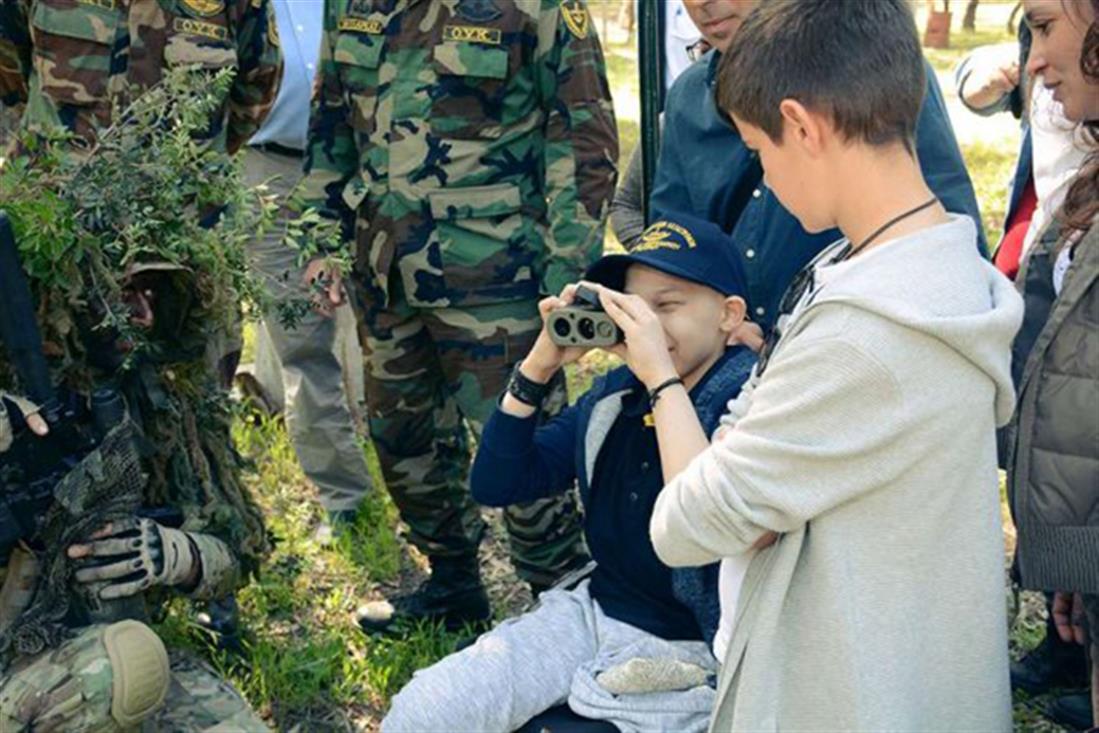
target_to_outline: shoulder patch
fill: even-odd
[[[347,11],[348,15],[356,17],[366,17],[373,14],[374,10],[370,1],[371,0],[350,0]]]
[[[494,20],[502,15],[502,12],[496,4],[494,0],[460,0],[456,8],[456,13],[463,19],[476,23],[485,23]]]
[[[567,28],[573,35],[579,39],[586,38],[590,31],[590,16],[586,7],[583,3],[578,0],[562,0],[560,7],[561,14]]]
[[[192,14],[202,17],[211,17],[225,10],[225,6],[223,0],[181,0],[182,6]]]

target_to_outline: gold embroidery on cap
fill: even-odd
[[[697,246],[696,241],[691,233],[681,226],[672,222],[662,221],[654,224],[648,228],[642,236],[641,241],[630,251],[635,252],[649,251],[657,249],[668,249],[676,251],[681,249],[680,243],[671,237],[672,233],[680,235],[687,244],[687,248],[693,248]]]

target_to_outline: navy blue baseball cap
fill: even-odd
[[[688,215],[674,214],[663,217],[648,227],[637,244],[628,253],[606,255],[591,266],[585,275],[586,280],[620,291],[624,288],[626,272],[630,265],[643,264],[667,274],[707,286],[725,296],[739,296],[747,300],[747,280],[739,254],[730,237],[715,224]]]

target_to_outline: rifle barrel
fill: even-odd
[[[51,382],[46,360],[42,350],[42,340],[37,325],[35,308],[26,276],[23,270],[10,221],[5,212],[0,211],[0,342],[6,349],[24,395],[41,407],[41,415],[51,424],[60,419],[61,409]]]

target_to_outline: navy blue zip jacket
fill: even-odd
[[[507,506],[565,493],[578,481],[581,502],[587,503],[592,491],[599,491],[589,483],[598,455],[608,433],[621,411],[623,398],[643,386],[627,367],[620,367],[601,377],[577,402],[544,425],[538,426],[535,417],[521,419],[504,414],[498,408],[485,425],[471,474],[471,493],[478,502],[491,506]],[[692,392],[692,400],[704,431],[709,435],[715,430],[728,402],[738,394],[756,360],[755,354],[745,347],[733,347],[728,350]],[[718,568],[717,563],[701,568],[672,569],[673,595],[691,611],[707,644],[711,643],[720,618],[720,610],[717,592]],[[659,464],[659,455],[653,455],[652,462]]]

